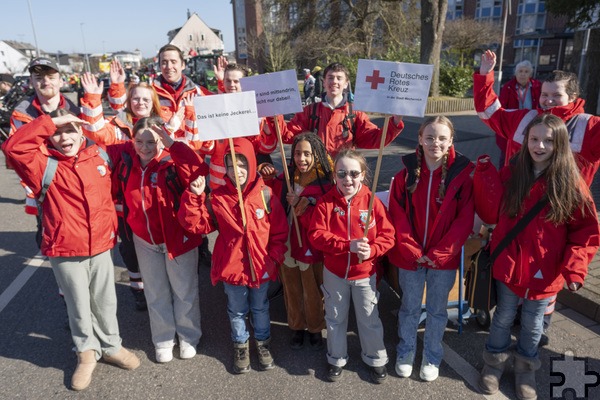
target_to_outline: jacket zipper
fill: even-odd
[[[347,201],[347,230],[348,240],[351,240],[350,231],[351,226],[350,222],[351,212],[351,207],[350,207],[352,199],[351,199]],[[351,253],[349,250],[348,255],[348,259],[346,271],[344,279],[348,279],[351,263]]]
[[[429,177],[427,194],[426,211],[425,229],[422,247],[423,247],[424,250],[426,247],[428,231],[428,224],[430,209],[430,203],[431,187],[432,183],[433,173],[434,172],[430,171],[430,175]]]
[[[154,241],[150,227],[148,215],[147,215],[145,207],[145,196],[144,185],[145,173],[147,168],[142,168],[141,171],[142,171],[140,187],[142,204],[142,208],[146,221],[147,228],[152,244],[156,245],[155,241]]]

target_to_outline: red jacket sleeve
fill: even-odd
[[[501,204],[504,193],[504,186],[501,180],[498,172],[495,167],[490,161],[488,156],[481,156],[478,160],[473,178],[473,193],[475,207],[475,211],[484,222],[488,224],[496,224],[498,221]],[[487,157],[487,163],[481,160]]]
[[[289,228],[285,212],[278,198],[274,197],[273,192],[270,201],[271,211],[269,214],[269,233],[268,254],[279,266],[283,263],[287,249],[287,243]]]
[[[205,204],[206,198],[205,194],[196,195],[187,188],[182,195],[180,206],[177,216],[180,224],[185,230],[194,234],[207,234],[216,230],[217,228],[215,218],[209,213]]]
[[[354,140],[356,147],[366,149],[379,149],[381,142],[381,138],[383,133],[383,129],[378,128],[374,123],[373,124],[365,113],[358,111],[354,111],[355,117],[354,125],[356,134]],[[386,134],[385,146],[391,143],[401,132],[404,127],[403,121],[400,121],[396,126],[394,123],[394,119],[392,116],[389,120],[389,125]]]
[[[41,189],[43,174],[46,168],[47,159],[49,155],[45,145],[46,139],[55,132],[56,128],[49,115],[43,115],[29,123],[21,126],[16,132],[7,139],[2,148],[7,158],[23,182],[32,190],[37,198]]]
[[[109,104],[112,109],[117,110],[123,109],[126,105],[126,91],[124,83],[111,83],[111,84],[108,90],[107,97]]]
[[[572,219],[567,225],[567,242],[564,250],[561,271],[562,274],[568,284],[574,282],[582,284],[587,274],[589,264],[593,259],[600,245],[600,235],[599,231],[598,218],[595,205],[590,197],[591,206],[583,212],[578,208],[575,212]]]
[[[441,240],[434,246],[428,250],[427,257],[434,262],[436,266],[440,267],[445,265],[460,253],[462,247],[473,230],[474,215],[473,182],[470,178],[465,180],[462,186],[458,203],[458,214],[453,221],[449,230],[447,230]]]

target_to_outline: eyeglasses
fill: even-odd
[[[423,140],[426,145],[434,145],[432,144],[437,143],[440,145],[444,145],[450,141],[452,139],[448,138],[438,138],[430,137],[427,137],[423,138]]]
[[[152,99],[148,98],[133,97],[131,100],[132,103],[141,103],[148,104],[152,102]]]
[[[337,178],[341,179],[345,179],[348,175],[353,179],[357,179],[361,174],[362,173],[361,171],[353,170],[349,171],[343,170],[338,170],[336,173]]]

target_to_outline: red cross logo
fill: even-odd
[[[371,89],[377,90],[377,88],[379,84],[383,84],[385,82],[385,78],[379,75],[380,71],[378,70],[373,70],[373,72],[372,76],[367,76],[365,81],[371,83]]]

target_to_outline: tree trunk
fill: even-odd
[[[439,79],[440,57],[448,0],[421,0],[421,37],[420,62],[424,64],[433,64],[433,74],[430,91],[430,95],[434,97],[439,96]]]

